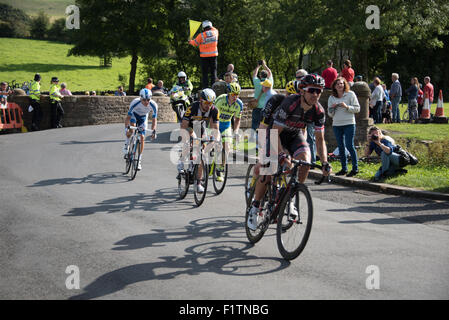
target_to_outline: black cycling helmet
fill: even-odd
[[[311,85],[316,86],[320,86],[318,87],[324,88],[325,84],[325,82],[323,78],[320,75],[316,74],[309,74],[304,76],[299,80],[300,82],[300,88],[304,88]]]

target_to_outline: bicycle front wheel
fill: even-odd
[[[311,231],[313,218],[313,208],[312,199],[308,188],[304,185],[300,184],[295,188],[289,194],[285,196],[280,206],[277,224],[277,230],[276,235],[278,248],[283,258],[287,260],[292,260],[299,256],[306,246]]]
[[[222,165],[217,165],[215,162],[213,165],[212,163],[213,169],[213,183],[214,189],[217,195],[219,195],[224,189],[226,184],[228,173],[228,164]]]
[[[179,200],[181,200],[185,198],[188,192],[189,186],[190,184],[189,179],[190,173],[187,171],[185,171],[181,173],[180,172],[177,178],[178,180],[178,188]]]
[[[194,196],[195,202],[198,207],[202,204],[205,198],[207,189],[208,181],[208,168],[209,167],[205,166],[203,159],[200,164],[196,164],[194,169],[193,178]],[[199,186],[202,186],[203,190],[202,189],[201,191]],[[202,171],[201,175],[199,175],[200,171]],[[202,170],[199,169],[201,168]]]
[[[134,180],[136,176],[138,170],[138,166],[140,157],[140,142],[141,141],[137,140],[134,146],[132,156],[132,165],[131,176],[131,180]]]

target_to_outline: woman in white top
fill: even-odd
[[[375,77],[373,82],[375,86],[375,88],[372,93],[371,95],[370,108],[372,108],[372,114],[374,121],[374,123],[382,123],[382,108],[383,102],[385,95],[384,91],[381,85],[381,80],[377,77]]]
[[[356,125],[355,118],[355,113],[360,112],[360,106],[357,98],[354,92],[350,90],[349,85],[345,78],[339,77],[331,84],[332,94],[329,98],[328,103],[328,114],[333,120],[333,130],[338,144],[341,166],[342,164],[342,169],[335,175],[343,175],[347,174],[348,177],[352,177],[358,173],[358,159],[354,144],[354,138]],[[351,155],[352,169],[350,173],[348,173],[346,153],[346,148]]]

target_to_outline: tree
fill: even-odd
[[[45,12],[41,11],[39,11],[38,15],[35,17],[31,19],[31,27],[30,32],[31,38],[41,40],[45,39],[47,35],[47,31],[49,27],[50,23],[50,21],[49,17]]]
[[[164,51],[167,35],[164,31],[167,27],[166,21],[167,15],[165,8],[161,3],[153,1],[145,2],[134,0],[77,0],[81,18],[80,29],[74,31],[74,40],[75,46],[69,51],[69,55],[82,55],[120,57],[131,56],[129,83],[128,91],[135,92],[135,80],[139,56],[157,55]]]
[[[0,15],[1,19],[0,24],[0,37],[11,37],[20,38],[29,36],[30,22],[29,16],[25,14],[22,10],[18,9],[6,4],[0,3]]]

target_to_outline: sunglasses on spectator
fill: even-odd
[[[323,90],[319,88],[307,87],[303,89],[305,90],[303,91],[306,91],[311,94],[315,93],[317,94],[321,94]]]

